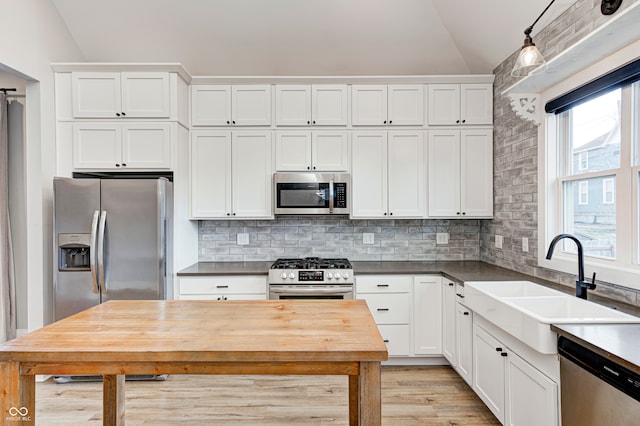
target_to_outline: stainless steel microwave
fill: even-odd
[[[348,195],[350,179],[349,174],[317,173],[309,173],[302,172],[298,173],[274,173],[275,214],[350,214]]]

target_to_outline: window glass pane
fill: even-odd
[[[571,175],[582,173],[612,169],[620,167],[620,113],[621,89],[617,89],[582,104],[576,106],[565,113],[570,115],[569,141],[571,156]]]
[[[615,176],[607,176],[581,180],[565,182],[563,190],[564,222],[564,232],[573,234],[580,240],[583,245],[585,255],[601,257],[612,259],[616,258],[616,213],[615,190],[616,183]],[[564,251],[576,252],[576,246],[565,242]],[[604,198],[602,194],[609,194]]]

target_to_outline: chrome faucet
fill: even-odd
[[[595,280],[596,274],[594,271],[591,283],[584,281],[584,258],[583,247],[578,238],[570,234],[558,234],[551,242],[546,257],[547,260],[551,260],[555,246],[561,239],[567,238],[572,240],[576,243],[578,252],[578,279],[576,282],[576,297],[587,299],[587,290],[590,289],[592,290],[596,288]]]

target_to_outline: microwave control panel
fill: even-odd
[[[347,208],[347,192],[346,188],[347,184],[343,182],[344,183],[334,183],[334,189],[335,193],[334,206],[336,208]]]

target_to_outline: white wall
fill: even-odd
[[[26,81],[26,137],[23,171],[27,217],[26,244],[29,255],[29,267],[27,273],[27,329],[31,331],[51,321],[52,251],[52,178],[55,172],[55,134],[54,81],[50,63],[62,61],[82,61],[84,58],[50,0],[0,0],[3,19],[0,28],[0,68],[18,75]],[[17,308],[24,309],[24,305]]]

